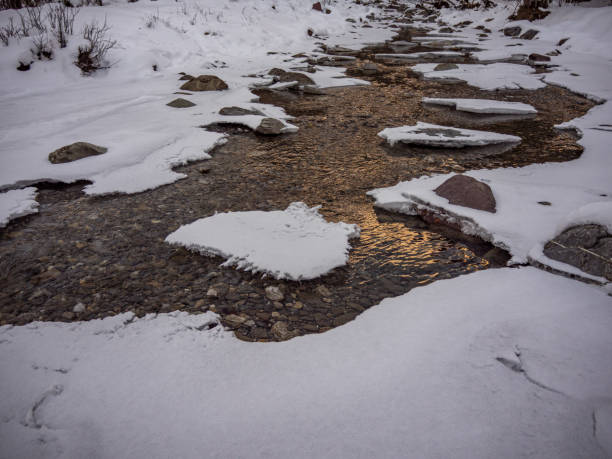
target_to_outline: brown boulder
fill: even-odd
[[[263,115],[259,110],[251,110],[242,108],[240,107],[232,106],[230,107],[223,107],[219,112],[220,115],[229,116],[235,116],[256,115]]]
[[[496,202],[491,190],[488,185],[473,178],[465,175],[457,174],[446,181],[434,190],[437,195],[445,198],[452,204],[484,211],[496,213]]]
[[[318,11],[323,12],[323,10],[322,6],[320,2],[317,2],[312,5],[312,9]]]
[[[532,40],[539,32],[538,30],[533,29],[529,29],[529,30],[522,34],[519,38],[528,40]]]
[[[49,154],[48,158],[51,163],[56,164],[71,162],[77,160],[87,157],[102,154],[107,152],[107,148],[84,142],[78,142],[65,146],[58,149]]]
[[[201,75],[197,77],[192,79],[181,86],[180,90],[197,91],[213,91],[229,89],[228,88],[227,84],[222,80],[216,76],[212,75]]]
[[[288,82],[297,81],[301,85],[313,85],[315,84],[313,80],[305,74],[297,72],[288,72],[278,68],[274,68],[268,72],[269,75],[273,75],[277,78],[279,82]]]
[[[187,108],[195,106],[196,104],[188,100],[182,98],[178,98],[166,104],[167,106],[175,108]]]
[[[518,26],[514,26],[512,27],[508,27],[503,29],[503,32],[505,36],[515,37],[519,35],[521,32],[522,28]]]

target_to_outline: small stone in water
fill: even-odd
[[[280,289],[276,286],[269,286],[265,288],[266,297],[270,300],[273,301],[280,301],[284,299],[284,295]]]

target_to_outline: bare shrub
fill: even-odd
[[[73,34],[74,22],[76,17],[79,12],[79,8],[72,8],[61,5],[50,5],[47,16],[49,24],[56,39],[61,48],[66,48],[68,41],[68,36]]]
[[[20,28],[14,23],[13,18],[9,18],[9,23],[4,26],[0,27],[0,40],[5,46],[9,45],[11,38],[17,38],[21,37]]]
[[[110,49],[114,48],[117,44],[116,40],[111,40],[107,35],[110,28],[106,21],[101,25],[95,21],[90,24],[84,26],[82,33],[83,37],[88,43],[85,45],[79,46],[77,58],[75,65],[81,69],[84,74],[90,74],[100,69],[112,67],[106,60],[106,55]]]
[[[18,9],[22,8],[23,5],[21,0],[0,0],[0,10],[11,9]]]
[[[32,41],[33,43],[33,47],[31,50],[32,53],[38,60],[49,59],[49,60],[53,58],[53,50],[52,43],[46,31],[34,37]]]
[[[159,14],[159,10],[157,10],[156,13],[150,15],[146,17],[145,18],[145,24],[147,28],[154,28],[157,23],[159,22],[160,18]]]

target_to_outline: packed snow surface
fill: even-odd
[[[35,198],[36,198],[37,192],[36,188],[30,187],[17,190],[12,190],[0,193],[0,227],[6,226],[10,220],[19,217],[38,212],[38,203]]]
[[[407,144],[428,145],[426,146],[457,148],[469,146],[480,146],[504,143],[517,143],[521,141],[520,137],[484,131],[464,129],[432,124],[422,122],[418,122],[413,126],[403,126],[395,128],[387,128],[377,134],[384,139],[392,146],[399,142]]]
[[[220,329],[213,314],[191,315],[177,312],[136,319],[130,314],[80,323],[34,323],[21,327],[0,327],[0,416],[0,456],[13,458],[224,457],[277,458],[399,458],[517,458],[594,459],[608,457],[612,424],[612,314],[609,297],[597,288],[531,268],[503,269],[479,272],[415,289],[403,296],[383,301],[347,324],[323,334],[304,336],[280,343],[245,343]]]
[[[489,114],[507,114],[516,115],[533,114],[537,113],[537,109],[526,103],[501,101],[488,99],[442,98],[434,98],[424,97],[422,102],[428,104],[448,106],[455,107],[456,110],[474,113]]]
[[[296,202],[291,204],[283,211],[256,211],[219,213],[181,227],[166,238],[169,243],[181,245],[204,254],[217,255],[228,259],[223,266],[235,266],[241,269],[269,274],[280,279],[284,278],[293,280],[312,279],[327,273],[337,267],[344,265],[348,261],[349,239],[358,237],[360,232],[357,225],[342,223],[327,223],[318,211],[319,207],[310,208],[304,203]]]

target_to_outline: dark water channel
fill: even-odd
[[[234,324],[239,338],[255,340],[277,339],[271,328],[277,322],[286,322],[291,333],[300,334],[324,331],[344,323],[386,297],[402,294],[419,285],[502,264],[505,259],[491,247],[477,240],[458,240],[417,220],[384,213],[376,213],[365,192],[425,174],[572,160],[582,152],[570,134],[556,131],[552,125],[580,116],[591,107],[591,103],[562,89],[551,87],[536,91],[480,91],[462,84],[447,85],[415,79],[406,66],[381,66],[379,75],[368,76],[371,86],[329,89],[324,96],[306,96],[287,92],[257,91],[263,102],[283,106],[299,128],[299,133],[273,137],[259,136],[242,129],[233,129],[229,142],[213,151],[213,159],[178,168],[189,177],[176,183],[141,194],[88,197],[81,193],[82,184],[40,188],[41,213],[13,222],[0,233],[0,324],[22,324],[35,320],[86,320],[133,310],[137,315],[181,309],[192,312],[215,311],[226,317],[230,314],[242,316],[243,324]],[[349,264],[317,280],[305,282],[278,281],[220,266],[221,258],[209,258],[163,243],[166,236],[181,225],[218,212],[283,209],[294,200],[322,206],[321,213],[329,220],[360,224],[362,237],[354,241]],[[488,130],[521,136],[524,142],[511,150],[493,155],[475,151],[411,148],[389,149],[376,135],[381,129],[419,121]],[[532,118],[484,117],[462,114],[451,109],[426,107],[420,103],[422,97],[483,97],[530,103],[540,112]],[[264,288],[276,284],[284,293],[284,300],[273,302],[266,298]],[[85,309],[81,312],[72,311],[79,302]],[[352,71],[358,73],[359,60]]]

